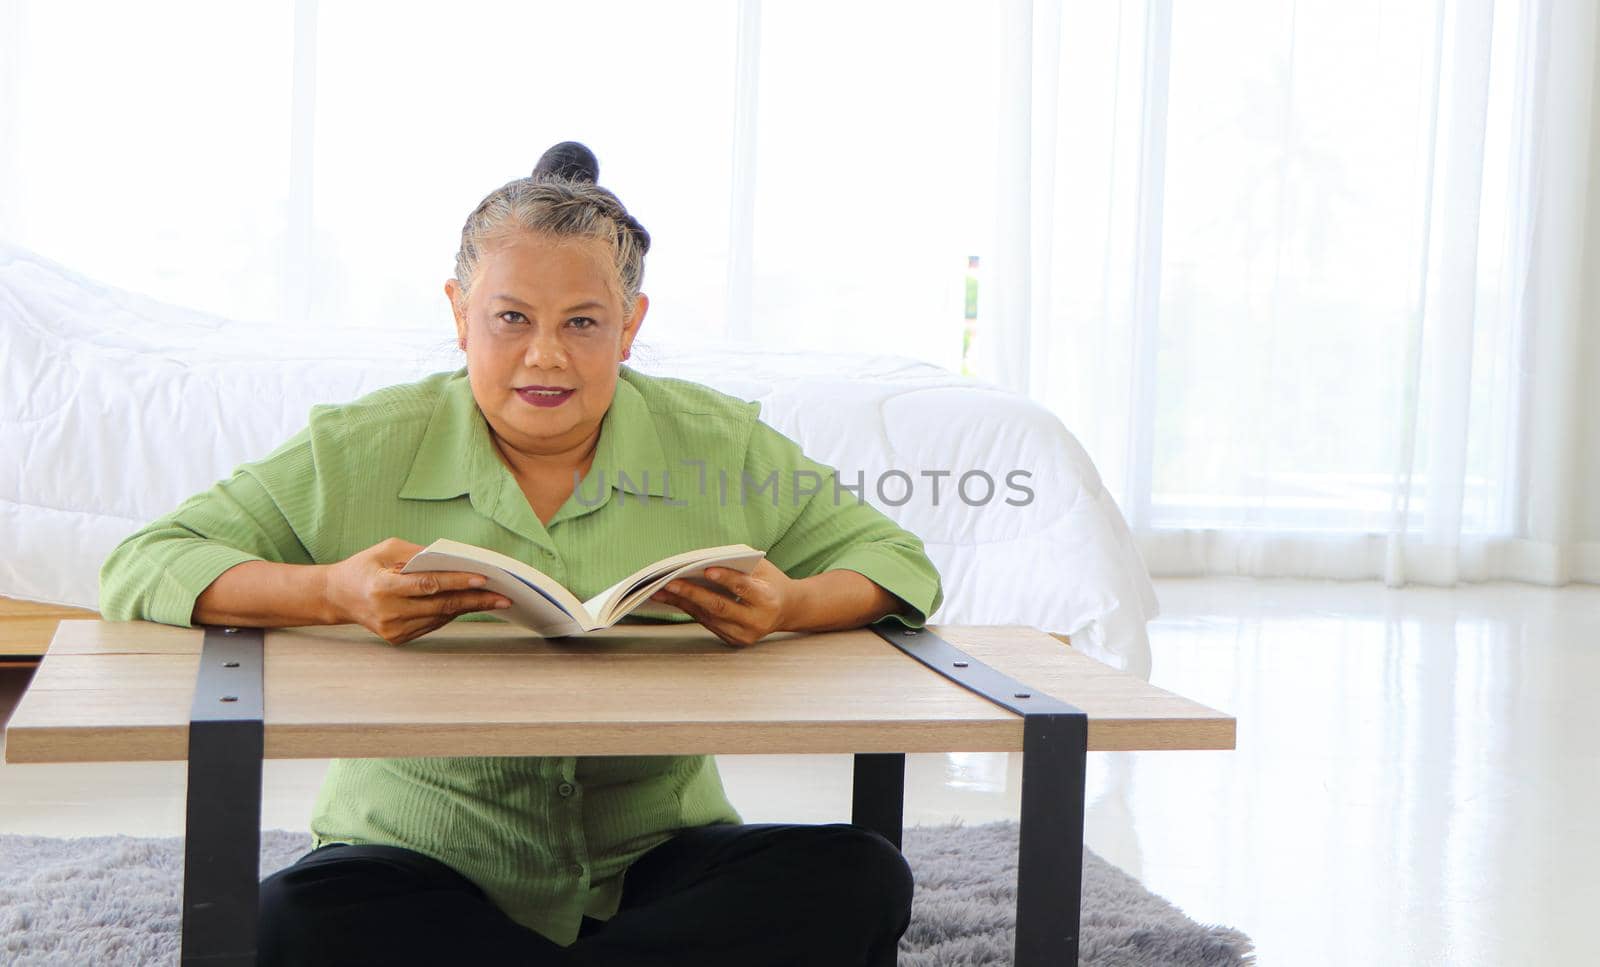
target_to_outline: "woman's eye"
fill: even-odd
[[[587,317],[575,317],[568,322],[575,328],[584,329],[591,328],[597,324],[594,319]]]
[[[521,313],[514,311],[507,311],[499,314],[499,318],[509,324],[518,325],[526,322],[526,318]]]

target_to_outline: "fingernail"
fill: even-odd
[[[476,588],[484,586],[487,582],[487,578],[480,576],[469,579],[469,586]]]
[[[683,585],[679,582],[675,581],[668,584],[667,586],[667,590],[674,594],[682,593]]]
[[[500,609],[509,608],[511,605],[511,601],[504,599],[500,599],[495,604],[495,608]]]

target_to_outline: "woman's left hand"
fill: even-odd
[[[680,608],[728,644],[737,647],[749,646],[769,634],[786,629],[787,619],[802,594],[799,581],[791,578],[768,560],[762,558],[748,574],[733,569],[713,567],[704,572],[705,579],[723,590],[709,589],[683,579],[675,580],[652,596],[652,600]]]

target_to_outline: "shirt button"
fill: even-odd
[[[584,866],[580,864],[573,864],[570,869],[573,876],[581,878],[584,874],[585,870]]]
[[[564,798],[572,796],[575,791],[575,787],[571,783],[563,782],[557,788],[559,795]]]

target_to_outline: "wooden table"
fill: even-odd
[[[1018,965],[1076,963],[1086,754],[1087,750],[1232,749],[1234,719],[1093,661],[1040,631],[1022,626],[931,626],[918,633],[890,625],[826,634],[773,636],[752,649],[730,650],[698,625],[629,625],[574,639],[534,640],[510,625],[460,622],[398,648],[357,627],[190,630],[154,624],[64,620],[9,725],[5,757],[12,763],[154,760],[189,760],[183,952],[184,964],[254,963],[262,758],[399,757],[424,756],[853,753],[856,757],[853,820],[900,843],[905,753],[1023,751],[1016,958]]]

